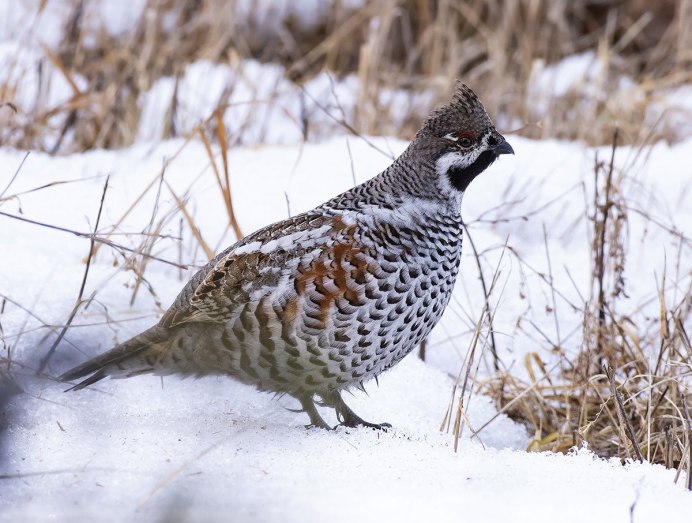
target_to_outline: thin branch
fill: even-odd
[[[337,118],[325,107],[319,102],[307,91],[305,87],[301,85],[300,88],[325,115],[346,129],[355,136],[361,139],[372,148],[392,160],[396,159],[392,155],[379,147],[359,132],[352,126],[342,118]]]
[[[493,315],[490,308],[489,298],[490,296],[480,261],[480,258],[474,242],[467,227],[465,222],[462,222],[462,226],[465,234],[471,246],[477,266],[478,272],[484,295],[485,301],[484,307],[486,315],[490,323],[489,325],[489,329],[491,345],[491,353],[493,357],[493,366],[496,372],[500,372],[499,358],[494,333],[494,329],[492,323],[492,319]],[[507,246],[507,240],[504,245]]]
[[[27,151],[20,163],[14,174],[7,185],[0,194],[0,201],[3,197],[18,176],[25,162],[30,154],[30,151]]]
[[[0,211],[0,215],[20,221],[63,232],[69,233],[81,238],[88,238],[97,243],[106,245],[116,250],[142,255],[146,257],[184,270],[189,266],[174,262],[144,253],[139,252],[139,251],[97,236],[92,233],[86,233],[46,223]]]
[[[107,176],[104,185],[93,233],[90,240],[90,246],[85,268],[77,299],[70,315],[66,323],[62,328],[60,333],[46,354],[42,359],[37,370],[39,374],[43,373],[45,368],[70,326],[79,309],[84,302],[83,296],[92,260],[94,254],[95,238],[96,231],[98,230],[109,182],[110,176]]]

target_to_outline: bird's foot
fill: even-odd
[[[383,432],[387,432],[387,430],[392,428],[391,424],[385,422],[381,423],[373,423],[365,421],[354,413],[349,409],[350,413],[345,413],[341,411],[337,410],[337,417],[341,423],[340,426],[350,427],[353,428],[361,426],[383,431]]]
[[[336,429],[336,427],[332,427],[325,422],[321,423],[310,423],[303,426],[307,429],[322,429],[332,431]]]
[[[310,419],[310,424],[304,426],[308,429],[317,428],[327,430],[334,430],[334,428],[327,424],[316,409],[314,402],[311,396],[301,396],[296,398],[301,402],[301,409],[287,409],[296,412],[303,412],[307,413]]]
[[[388,429],[392,428],[392,425],[388,423],[371,423],[364,420],[357,415],[343,400],[338,392],[335,391],[326,397],[322,396],[323,401],[328,405],[334,408],[336,412],[337,418],[340,422],[340,426],[351,427],[355,427],[362,426],[386,432]]]
[[[391,424],[385,422],[377,424],[378,423],[372,423],[362,420],[360,422],[352,425],[350,424],[342,423],[338,426],[352,427],[356,427],[361,426],[371,428],[374,430],[380,430],[383,432],[388,432],[388,430],[392,428]]]

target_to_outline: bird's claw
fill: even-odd
[[[330,431],[336,430],[336,427],[332,427],[329,425],[325,423],[323,424],[311,423],[306,425],[305,426],[306,429],[322,429]]]
[[[342,423],[338,426],[344,426],[353,428],[354,427],[358,427],[360,426],[370,428],[374,430],[379,430],[383,432],[388,432],[388,429],[392,429],[392,425],[388,423],[381,423],[379,424],[367,422],[363,420],[358,423],[354,423],[350,424]]]

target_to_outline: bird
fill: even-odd
[[[402,154],[383,172],[311,210],[260,229],[221,252],[191,278],[156,325],[60,376],[64,383],[86,378],[67,390],[80,390],[106,377],[123,378],[142,374],[195,376],[226,375],[264,391],[294,397],[311,420],[307,427],[334,429],[323,418],[316,406],[333,409],[339,425],[387,430],[391,424],[365,422],[343,401],[342,394],[362,385],[398,363],[425,339],[440,319],[450,299],[459,268],[462,245],[461,201],[468,185],[502,154],[514,154],[513,148],[496,129],[479,98],[467,85],[456,81],[450,102],[432,111]]]

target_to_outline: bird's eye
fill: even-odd
[[[471,147],[476,137],[470,132],[466,131],[462,131],[457,134],[457,142],[461,147],[466,148]]]

